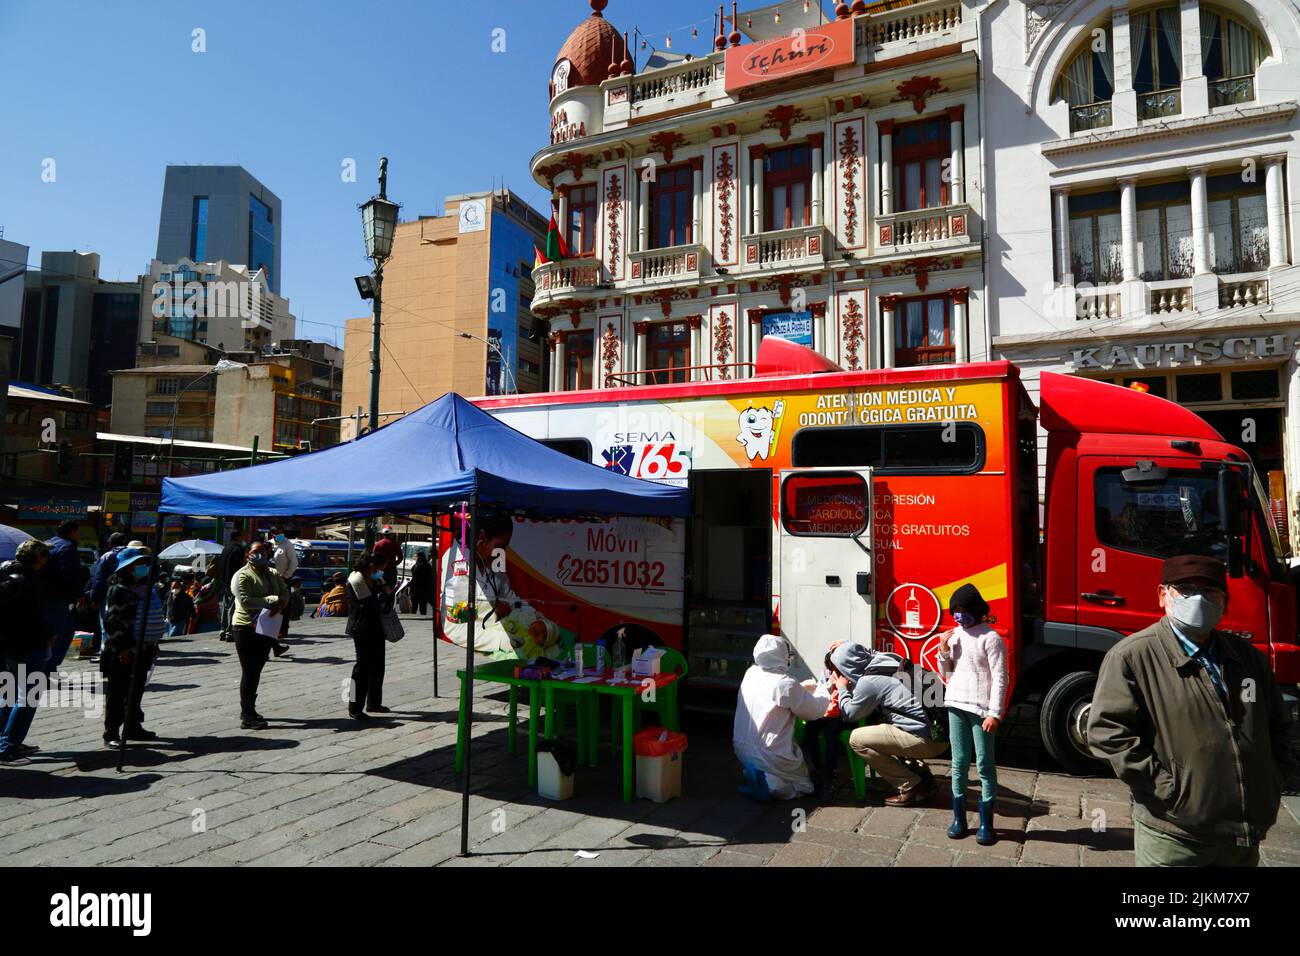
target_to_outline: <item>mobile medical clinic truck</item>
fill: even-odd
[[[506,560],[514,597],[571,637],[590,642],[621,627],[634,645],[652,643],[680,648],[689,660],[689,688],[734,688],[749,663],[755,638],[775,628],[792,640],[804,671],[818,671],[830,641],[850,638],[932,668],[951,593],[964,582],[975,583],[992,608],[993,625],[1007,640],[1013,699],[1037,698],[1043,744],[1061,764],[1087,769],[1086,720],[1098,665],[1109,646],[1158,619],[1157,589],[1162,559],[1180,553],[1210,554],[1228,562],[1230,602],[1221,626],[1251,642],[1268,659],[1288,694],[1300,677],[1296,590],[1251,461],[1194,413],[1150,394],[1075,377],[1042,373],[1039,411],[1029,399],[1014,364],[998,362],[845,372],[809,349],[765,338],[752,376],[736,380],[719,368],[706,380],[488,398],[475,403],[527,435],[603,468],[691,488],[694,512],[687,520],[615,518],[588,522],[515,520]]]

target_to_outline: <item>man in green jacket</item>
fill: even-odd
[[[272,565],[270,549],[265,542],[255,542],[248,550],[245,566],[236,573],[232,582],[235,604],[231,622],[241,669],[240,694],[241,728],[257,730],[267,727],[267,721],[256,712],[255,705],[260,676],[272,649],[279,658],[288,648],[271,636],[257,633],[257,620],[262,611],[267,610],[275,617],[272,626],[264,629],[274,636],[280,634],[282,614],[287,605],[288,586]]]
[[[1190,555],[1167,559],[1163,566],[1158,601],[1167,614],[1155,624],[1118,642],[1104,658],[1091,707],[1087,736],[1094,751],[1108,759],[1119,778],[1130,787],[1133,800],[1135,863],[1139,866],[1257,866],[1260,842],[1277,818],[1283,785],[1295,765],[1290,750],[1291,719],[1267,660],[1246,641],[1215,629],[1228,602],[1225,564],[1209,557]]]

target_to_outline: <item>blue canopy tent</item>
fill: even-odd
[[[164,478],[160,512],[251,517],[272,515],[357,518],[389,513],[449,512],[468,504],[470,541],[475,540],[479,509],[541,517],[568,517],[609,514],[653,517],[688,516],[691,507],[688,490],[627,477],[554,451],[503,423],[454,393],[449,393],[417,411],[355,441],[297,457],[233,471],[179,479]],[[462,855],[467,855],[471,739],[467,733],[462,798]],[[470,622],[466,643],[466,700],[473,702],[474,622]],[[476,574],[469,576],[469,606],[475,606]]]

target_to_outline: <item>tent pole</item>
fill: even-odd
[[[476,589],[477,569],[477,552],[476,545],[478,505],[476,493],[469,501],[468,554],[466,558],[469,568],[468,597],[467,605],[471,613],[467,628],[465,670],[466,676],[462,686],[466,716],[466,724],[462,787],[461,841],[461,857],[469,856],[468,839],[471,763],[472,747],[474,648],[477,600]]]
[[[165,520],[164,514],[159,512],[155,530],[146,591],[142,599],[145,603],[136,639],[135,656],[133,660],[128,683],[124,718],[119,747],[118,772],[123,773],[128,732],[134,720],[134,713],[132,703],[135,689],[145,677],[140,674],[143,657],[144,639],[148,626],[150,599],[155,590],[159,563],[159,554],[162,545]]]
[[[434,682],[434,695],[436,700],[440,695],[439,686],[439,649],[438,624],[440,617],[443,598],[440,565],[434,565],[432,573],[434,575],[436,599],[432,607],[431,626],[433,638]],[[438,550],[438,519],[439,513],[435,511],[433,515],[433,546],[431,550],[433,560],[437,560]]]

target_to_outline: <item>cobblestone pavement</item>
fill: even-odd
[[[553,805],[526,787],[526,756],[506,752],[505,695],[490,685],[477,692],[470,858],[459,858],[460,793],[452,766],[456,730],[455,667],[461,656],[442,645],[439,697],[433,697],[433,650],[427,622],[408,618],[406,640],[389,648],[385,700],[394,713],[359,726],[345,718],[344,694],[354,653],[340,619],[295,624],[292,654],[266,665],[258,707],[272,724],[266,732],[241,731],[237,719],[238,667],[233,648],[210,633],[166,644],[145,698],[146,724],[160,740],[130,747],[128,773],[116,773],[116,754],[100,747],[101,720],[72,707],[52,706],[38,712],[29,741],[43,749],[27,766],[0,767],[0,861],[9,865],[486,865],[1095,866],[1132,864],[1132,829],[1125,789],[1112,778],[1075,778],[1040,769],[1037,748],[1022,742],[1033,726],[1012,720],[1000,745],[999,843],[989,848],[946,839],[946,787],[925,808],[886,808],[877,792],[859,806],[845,787],[836,805],[752,803],[736,794],[739,772],[729,747],[730,719],[687,716],[686,795],[668,803],[620,802],[616,763],[605,750],[597,769],[580,768],[575,799]],[[1261,852],[1269,865],[1300,865],[1300,806],[1292,796]],[[72,673],[93,673],[89,662],[71,662]],[[948,765],[935,763],[942,784]],[[580,849],[600,855],[580,860]]]

